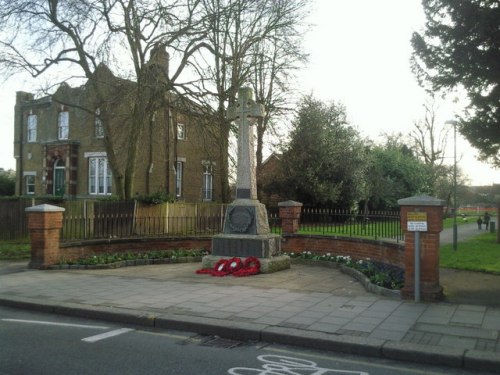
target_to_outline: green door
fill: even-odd
[[[65,169],[63,165],[61,160],[59,160],[55,163],[54,168],[54,195],[57,196],[63,196],[65,192]]]

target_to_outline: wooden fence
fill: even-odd
[[[111,201],[77,200],[58,202],[36,199],[13,201],[0,201],[0,241],[30,241],[26,223],[25,207],[47,203],[65,208],[63,227],[61,237],[62,241],[119,238],[201,235],[214,235],[222,232],[226,205],[211,203],[167,203],[152,205],[134,201]],[[361,212],[330,209],[304,208],[300,220],[300,233],[366,237],[375,238],[389,238],[401,240],[403,236],[400,226],[399,212]],[[268,212],[270,226],[273,232],[281,232],[278,210],[270,208]]]

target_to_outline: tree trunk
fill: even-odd
[[[261,188],[262,186],[260,182],[260,176],[262,167],[263,159],[263,142],[264,134],[266,129],[265,122],[266,120],[263,118],[259,118],[256,123],[257,131],[256,157],[256,164],[257,188],[258,200],[262,200]]]
[[[139,102],[135,104],[132,125],[127,152],[127,156],[124,180],[124,185],[125,199],[128,200],[134,196],[134,183],[137,160],[137,153],[140,139],[141,139],[143,125],[143,121],[145,117],[144,104],[140,98]],[[135,97],[142,98],[139,94]]]

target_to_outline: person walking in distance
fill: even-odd
[[[489,225],[491,217],[489,213],[487,212],[485,212],[483,221],[485,225],[485,229],[487,230],[489,229]]]

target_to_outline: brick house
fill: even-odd
[[[99,66],[95,73],[105,82],[106,94],[110,99],[106,104],[106,129],[104,129],[101,109],[96,102],[88,84],[75,88],[62,84],[53,95],[37,98],[31,93],[17,91],[15,109],[14,156],[16,160],[16,195],[41,195],[62,196],[69,199],[96,198],[117,194],[115,187],[116,176],[109,160],[110,141],[116,168],[124,168],[128,150],[125,127],[132,125],[126,115],[134,104],[129,93],[134,90],[135,83],[115,77],[107,67]],[[140,135],[134,181],[134,192],[139,195],[148,195],[159,192],[166,192],[185,202],[220,201],[220,189],[217,175],[217,161],[221,157],[216,146],[217,128],[212,126],[207,132],[207,123],[192,111],[181,110],[172,104],[174,95],[168,93],[160,108],[152,116],[146,115]]]
[[[264,203],[270,207],[277,207],[278,202],[285,200],[281,193],[280,185],[284,178],[284,174],[282,164],[282,155],[273,152],[268,158],[264,160],[258,173],[257,180],[259,185],[258,187],[260,196],[259,199]]]

